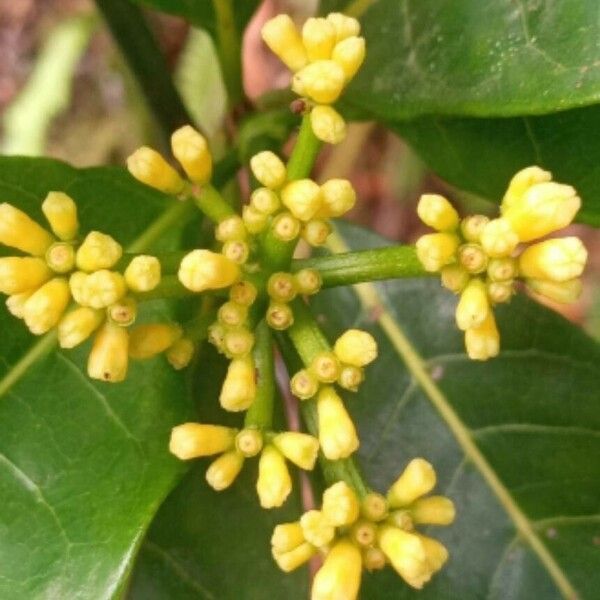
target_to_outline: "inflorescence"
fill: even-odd
[[[183,202],[192,202],[215,223],[214,246],[189,250],[167,274],[161,256],[127,254],[113,237],[94,230],[81,237],[75,202],[63,192],[51,191],[41,205],[52,234],[11,204],[0,204],[0,242],[25,255],[0,258],[0,291],[8,295],[7,308],[37,336],[55,329],[61,348],[74,348],[94,334],[88,365],[88,376],[112,383],[125,379],[129,358],[146,359],[163,352],[176,369],[190,364],[196,344],[205,337],[230,361],[218,400],[225,411],[246,413],[241,429],[214,424],[184,423],[172,429],[169,451],[182,460],[213,456],[205,480],[217,492],[231,487],[247,460],[258,458],[257,495],[262,508],[280,508],[293,489],[289,463],[309,472],[317,463],[341,465],[323,495],[321,509],[306,511],[297,522],[278,524],[271,539],[273,557],[282,571],[292,571],[318,554],[324,561],[313,582],[312,600],[352,600],[358,596],[363,568],[371,572],[390,564],[410,587],[421,588],[445,563],[449,555],[444,545],[418,531],[419,525],[449,525],[454,520],[454,505],[447,497],[430,495],[437,481],[433,467],[421,457],[412,460],[384,496],[369,489],[356,469],[343,471],[359,445],[358,433],[337,388],[356,393],[378,353],[376,340],[366,331],[350,328],[330,348],[299,348],[300,330],[289,336],[306,365],[290,378],[290,391],[314,417],[310,433],[273,430],[273,332],[293,331],[298,303],[319,292],[323,282],[318,269],[291,269],[292,250],[301,239],[313,247],[325,244],[331,231],[330,218],[343,216],[356,204],[356,193],[348,179],[331,179],[321,185],[304,175],[290,175],[289,165],[271,151],[260,151],[248,161],[256,185],[239,215],[211,184],[213,159],[206,139],[189,124],[172,133],[171,150],[185,173],[185,178],[152,148],[142,147],[127,160],[128,171],[138,180]],[[572,301],[578,294],[587,252],[577,237],[544,240],[520,249],[522,245],[569,225],[581,204],[573,188],[552,182],[550,174],[534,166],[518,173],[510,183],[497,220],[478,215],[461,220],[445,197],[424,195],[417,206],[420,218],[437,232],[420,237],[415,250],[426,271],[440,272],[443,285],[460,296],[455,319],[465,334],[468,356],[481,360],[497,355],[500,341],[491,306],[509,300],[519,277],[534,291],[559,301]],[[338,13],[307,21],[300,34],[289,17],[283,14],[266,23],[261,32],[266,43],[294,73],[292,86],[307,106],[299,139],[308,135],[329,143],[339,143],[345,135],[345,121],[332,107],[364,59],[365,48],[358,21]],[[135,325],[139,306],[146,297],[167,297],[173,285],[188,295],[197,294],[210,301],[200,328],[168,322]],[[266,247],[269,240],[288,248],[275,266]]]

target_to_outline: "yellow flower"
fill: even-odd
[[[161,265],[158,259],[152,256],[141,255],[133,258],[127,267],[124,273],[125,280],[129,289],[135,292],[145,292],[153,290],[160,284],[161,278]]]
[[[261,30],[261,34],[263,39],[269,48],[293,71],[298,70],[305,66],[308,61],[308,57],[306,51],[299,33],[291,18],[285,14],[281,14],[271,19],[264,24]]]
[[[311,543],[305,542],[290,550],[284,552],[280,552],[273,548],[272,553],[274,559],[281,570],[287,573],[292,571],[304,564],[314,556],[316,552],[316,549]]]
[[[250,160],[250,168],[255,178],[264,186],[270,189],[275,190],[283,186],[287,178],[286,166],[277,155],[270,151],[262,151],[255,155]]]
[[[317,439],[311,435],[303,433],[290,431],[278,434],[272,440],[273,445],[290,461],[299,467],[306,470],[311,470],[314,468],[319,448],[319,443]]]
[[[233,447],[235,442],[236,430],[228,427],[214,425],[195,423],[184,423],[173,428],[171,434],[169,448],[170,452],[180,459],[185,460],[213,455],[228,451]]]
[[[158,152],[146,146],[142,146],[127,158],[127,167],[132,176],[143,183],[149,186],[168,194],[177,194],[183,191],[185,186],[185,182],[173,168],[165,160]]]
[[[14,294],[9,296],[6,300],[6,305],[9,312],[14,316],[20,319],[24,318],[23,317],[23,311],[25,303],[32,294],[34,292],[22,292],[24,293]]]
[[[220,404],[226,410],[236,412],[246,410],[251,406],[256,394],[255,368],[253,359],[249,357],[239,358],[232,360],[228,368],[227,374],[220,393]]]
[[[431,497],[419,498],[410,506],[410,513],[414,524],[439,525],[449,525],[455,520],[455,508],[453,503],[449,498],[442,496],[429,496]]]
[[[336,31],[331,22],[324,18],[309,18],[304,24],[302,31],[302,41],[307,53],[308,61],[313,61],[330,58],[336,41]]]
[[[326,19],[334,26],[336,33],[336,43],[350,37],[359,35],[360,31],[360,24],[358,20],[354,18],[338,12],[339,13],[331,13],[326,16]]]
[[[526,282],[527,287],[536,293],[559,303],[571,303],[577,300],[581,294],[582,290],[582,283],[581,279],[576,278],[560,282],[547,280],[535,279],[527,279]]]
[[[344,69],[336,62],[332,60],[319,60],[309,64],[295,73],[292,82],[292,90],[300,96],[307,96],[319,104],[330,104],[336,101],[340,95],[344,87],[346,80],[346,75]]]
[[[302,221],[307,221],[314,217],[322,206],[323,200],[320,185],[309,179],[300,179],[289,183],[284,187],[281,193],[281,198],[282,202],[296,218]]]
[[[9,295],[19,294],[37,289],[52,277],[52,272],[44,261],[38,258],[28,257],[0,257],[0,292]]]
[[[311,600],[355,600],[358,596],[361,581],[362,569],[362,560],[360,551],[357,546],[346,540],[341,540],[335,544],[327,556],[323,565],[317,573],[313,581],[311,596]]]
[[[80,344],[91,336],[92,333],[100,326],[106,316],[102,311],[93,309],[86,307],[78,307],[65,315],[58,324],[58,335],[59,345],[63,348],[72,348]]]
[[[281,506],[285,501],[292,489],[292,482],[283,456],[275,447],[268,445],[262,451],[259,462],[259,474],[256,487],[261,507],[268,509]]]
[[[119,273],[106,270],[100,270],[88,275],[82,272],[76,272],[71,275],[69,282],[72,295],[77,303],[86,306],[97,309],[106,308],[121,299],[127,293],[127,288],[124,277]]]
[[[407,466],[403,472],[390,488],[387,495],[387,499],[389,506],[393,508],[404,507],[410,504],[415,500],[431,491],[434,487],[436,483],[436,474],[431,464],[422,458],[414,458]]]
[[[581,276],[587,261],[587,251],[580,239],[576,237],[567,237],[563,238],[553,239],[540,242],[527,248],[519,257],[519,272],[523,277],[533,279],[543,279],[558,282],[562,282]]]
[[[87,372],[91,378],[109,382],[119,382],[125,379],[128,367],[128,351],[129,335],[126,329],[108,322],[106,322],[96,334],[88,360]]]
[[[455,234],[447,233],[435,233],[423,235],[419,238],[416,243],[417,256],[425,269],[430,272],[436,272],[454,260],[459,244],[459,239]]]
[[[317,405],[319,432],[319,441],[324,455],[331,460],[338,460],[349,456],[359,447],[359,442],[355,427],[340,398],[332,387],[324,386],[320,391],[317,398]]]
[[[337,43],[334,48],[331,56],[332,60],[341,66],[345,74],[346,82],[349,82],[354,76],[362,64],[364,60],[366,52],[364,38],[356,36],[351,36]]]
[[[118,262],[122,255],[122,247],[111,236],[95,231],[93,231],[88,234],[76,253],[76,264],[79,269],[86,272],[92,272],[104,269],[110,269]]]
[[[345,139],[347,130],[345,120],[335,109],[328,105],[317,105],[310,112],[311,127],[314,134],[318,139],[326,143],[333,144],[337,144],[341,142]]]
[[[148,359],[169,349],[182,335],[182,331],[181,327],[175,324],[153,323],[136,326],[130,333],[129,352],[130,357],[137,359]]]
[[[281,203],[277,194],[271,189],[264,187],[259,187],[251,195],[251,203],[254,208],[265,215],[270,215],[276,212],[280,208]]]
[[[285,553],[296,548],[305,542],[305,540],[302,528],[299,522],[278,524],[275,528],[271,539],[271,543],[273,550],[279,553]]]
[[[79,225],[76,205],[72,198],[63,192],[55,191],[50,191],[42,204],[42,210],[51,227],[55,235],[64,241],[69,241],[76,238],[79,230]]]
[[[221,491],[231,486],[239,474],[243,466],[244,460],[244,456],[235,450],[229,450],[213,461],[207,470],[205,476],[208,484],[217,491]]]
[[[353,208],[356,202],[356,193],[351,183],[346,179],[338,179],[330,179],[321,185],[321,193],[323,205],[317,214],[319,218],[339,217],[343,215]]]
[[[461,293],[459,302],[456,311],[456,323],[460,329],[465,330],[481,325],[487,317],[490,311],[490,307],[485,285],[480,279],[472,279]]]
[[[231,286],[240,277],[240,269],[238,265],[221,254],[214,253],[208,250],[194,250],[185,256],[181,263],[178,274],[179,279],[184,286],[188,289],[195,292],[200,292],[212,289],[219,289]]]
[[[335,538],[335,527],[328,519],[326,515],[321,511],[317,510],[309,510],[302,515],[300,522],[304,538],[310,543],[316,547],[323,547],[330,543]]]
[[[517,202],[521,201],[526,192],[533,186],[537,184],[550,181],[552,177],[550,172],[545,171],[535,165],[521,170],[514,175],[510,182],[501,204],[501,212],[503,213],[514,206]]]
[[[33,334],[38,335],[45,333],[57,325],[64,312],[68,305],[71,298],[69,287],[67,280],[63,278],[54,278],[42,286],[29,297],[23,307],[23,319],[30,330]]]
[[[180,128],[173,133],[171,137],[171,146],[173,154],[181,165],[191,181],[198,184],[205,184],[210,180],[212,173],[212,156],[206,139],[189,124]]]
[[[323,496],[322,511],[328,521],[333,525],[337,527],[344,527],[352,524],[358,519],[359,515],[360,507],[357,495],[351,487],[343,481],[339,481],[325,490]]]
[[[49,233],[22,211],[7,203],[2,203],[0,206],[0,244],[14,248],[31,255],[38,256],[44,256],[46,252],[55,241],[51,234]]]
[[[493,312],[489,311],[485,319],[477,326],[468,328],[465,333],[465,344],[468,356],[474,360],[486,360],[499,354],[500,339]]]
[[[335,353],[342,363],[358,367],[363,367],[374,361],[377,357],[378,353],[377,342],[370,333],[355,329],[349,329],[343,335],[339,337],[335,343],[334,348]]]
[[[519,238],[516,232],[512,228],[511,223],[507,220],[501,217],[490,221],[484,226],[480,236],[480,241],[483,248],[489,257],[503,257],[510,256],[517,246],[519,242]]]
[[[459,221],[458,213],[446,198],[437,194],[424,194],[421,197],[417,206],[417,212],[421,220],[427,225],[438,231],[451,231],[457,228]]]

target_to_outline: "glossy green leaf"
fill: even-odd
[[[600,348],[579,329],[556,314],[520,296],[498,310],[503,349],[499,357],[486,363],[471,362],[464,354],[462,335],[455,327],[453,316],[456,299],[432,278],[378,283],[368,305],[361,304],[355,290],[344,288],[323,292],[316,298],[315,313],[332,340],[350,326],[369,329],[378,339],[381,357],[367,370],[367,380],[359,394],[347,396],[349,408],[357,422],[361,436],[360,461],[373,487],[384,492],[410,459],[421,455],[433,463],[438,473],[438,491],[451,497],[457,505],[458,519],[451,527],[431,528],[429,532],[448,547],[451,557],[448,564],[422,592],[413,592],[390,569],[366,577],[361,597],[371,600],[408,598],[517,600],[561,598],[561,592],[531,543],[539,543],[548,551],[554,576],[582,599],[596,599],[600,578],[598,568],[600,525]],[[354,249],[382,244],[382,239],[353,228],[342,229]],[[525,519],[518,527],[498,493],[507,497],[510,507]],[[475,451],[466,451],[458,440],[461,436],[474,444]],[[454,424],[435,407],[441,405],[457,418]],[[497,481],[490,486],[489,474],[481,471],[481,458]]]
[[[346,2],[324,2],[323,11],[369,7],[361,18],[368,48],[366,61],[350,89],[350,101],[382,119],[404,119],[427,114],[444,114],[490,116],[538,114],[593,104],[600,100],[600,48],[596,42],[600,33],[596,0],[518,0],[385,0]]]
[[[525,166],[536,164],[548,169],[554,174],[555,179],[575,186],[582,198],[584,204],[576,220],[600,227],[600,146],[597,133],[600,123],[600,107],[594,106],[549,115],[502,119],[481,119],[438,117],[427,117],[407,122],[395,122],[392,127],[402,135],[440,176],[462,188],[499,202],[512,175]]]
[[[215,13],[213,4],[213,0],[133,0],[136,2],[170,14],[182,17],[193,25],[207,30],[213,34],[215,30]],[[259,4],[259,0],[233,0],[235,18],[238,31],[241,33]]]
[[[228,491],[214,492],[207,484],[203,475],[211,459],[202,459],[192,470],[161,507],[142,547],[132,580],[129,597],[133,600],[191,600],[196,598],[226,600],[243,598],[249,600],[268,600],[274,598],[301,600],[307,597],[308,576],[306,567],[287,575],[279,570],[271,557],[269,541],[275,524],[297,519],[302,512],[298,490],[298,477],[294,481],[294,491],[282,508],[267,511],[260,508],[255,489],[257,462],[254,458],[247,461],[239,478]],[[226,414],[218,405],[218,395],[225,371],[224,361],[211,350],[199,359],[193,379],[201,422],[240,426],[240,417]]]
[[[118,385],[90,381],[84,371],[89,344],[74,351],[57,351],[52,337],[35,338],[2,306],[0,310],[0,527],[0,598],[112,598],[123,588],[145,530],[161,502],[185,470],[167,451],[169,428],[189,416],[191,407],[182,376],[174,372],[162,358],[132,364],[128,380]],[[126,245],[135,241],[173,202],[162,195],[136,183],[123,169],[101,168],[77,170],[59,162],[45,159],[0,158],[0,200],[14,203],[42,222],[39,205],[49,189],[68,192],[78,203],[83,232],[96,228],[111,234]],[[168,307],[155,302],[151,312],[156,316],[169,317]],[[168,235],[162,243],[172,243],[174,237]]]

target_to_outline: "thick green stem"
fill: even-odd
[[[294,312],[294,324],[287,331],[287,336],[305,366],[308,366],[318,353],[332,350],[325,336],[305,303],[298,299],[292,303]],[[365,482],[354,459],[350,458],[334,461],[328,460],[321,453],[319,459],[326,481],[330,484],[340,480],[345,481],[355,489],[358,495],[362,498],[369,492],[369,488]],[[318,418],[316,401],[312,399],[301,402],[300,407],[303,418],[310,433],[318,438]],[[285,349],[285,343],[282,349],[286,361],[293,367],[293,359]]]
[[[160,124],[166,139],[177,128],[192,121],[171,79],[166,61],[139,8],[128,0],[96,0],[96,5],[104,17],[113,37],[118,45],[142,90],[149,105]]]
[[[322,278],[324,288],[355,284],[363,282],[390,279],[428,276],[433,275],[425,270],[417,257],[415,248],[411,246],[396,246],[390,247],[328,255],[292,261],[291,270],[295,272],[307,268],[318,270]]]
[[[310,175],[319,151],[321,147],[321,143],[313,133],[309,115],[304,115],[296,143],[287,164],[287,176],[289,181],[306,178]],[[285,242],[274,236],[270,228],[263,237],[261,245],[261,253],[262,263],[267,266],[273,271],[288,271],[289,267],[297,241]]]
[[[253,354],[257,376],[257,389],[255,399],[245,416],[245,427],[254,427],[264,430],[270,430],[272,427],[275,392],[274,373],[273,343],[271,330],[263,319],[255,329],[255,343]]]
[[[191,194],[194,202],[203,214],[215,223],[218,223],[226,218],[235,214],[234,209],[227,202],[216,188],[209,184],[196,188],[192,188]]]
[[[217,49],[222,67],[223,77],[228,93],[230,106],[237,104],[241,99],[243,94],[241,76],[241,53],[240,36],[237,30],[234,15],[234,10],[232,0],[212,0],[216,19]]]

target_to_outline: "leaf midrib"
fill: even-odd
[[[452,433],[465,455],[480,473],[512,521],[517,531],[535,553],[564,598],[572,600],[577,598],[578,594],[561,567],[539,537],[528,517],[523,512],[473,440],[468,427],[464,424],[447,399],[430,375],[424,361],[387,308],[375,285],[370,282],[352,286],[363,308],[371,314],[377,315],[375,319],[415,380],[417,381]],[[348,252],[350,249],[338,232],[330,234],[327,246],[332,252]]]

